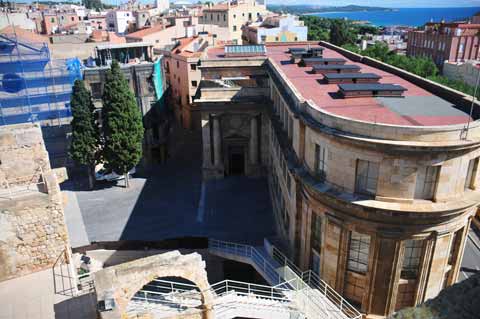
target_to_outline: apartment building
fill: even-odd
[[[219,27],[221,33],[228,33],[227,39],[235,44],[242,44],[242,26],[249,22],[254,22],[258,21],[267,14],[266,3],[253,0],[246,0],[230,1],[207,6],[203,11],[199,21],[200,24],[209,25],[214,25]]]
[[[270,42],[288,42],[307,41],[308,27],[304,26],[304,22],[299,20],[298,16],[288,15],[274,15],[268,16],[261,22],[258,22],[245,25],[243,28],[243,33],[242,38],[244,42],[254,44],[260,44]]]
[[[41,20],[41,29],[43,34],[49,35],[57,32],[61,32],[64,29],[81,21],[81,17],[79,17],[75,11],[69,11],[67,12],[43,12]]]
[[[427,23],[424,30],[413,30],[408,33],[407,52],[407,56],[422,57],[429,57],[433,59],[437,66],[441,67],[445,61],[456,62],[479,59],[480,57],[480,23],[467,23],[461,22],[445,23]]]
[[[134,30],[135,18],[132,11],[126,10],[112,10],[107,13],[106,18],[107,27],[108,31],[112,31],[121,34],[123,34]]]
[[[387,316],[404,307],[417,305],[437,295],[442,289],[455,283],[458,276],[470,223],[480,202],[478,165],[480,156],[480,113],[476,111],[469,117],[469,104],[466,96],[371,59],[365,58],[325,42],[317,43],[302,43],[215,47],[208,50],[200,65],[202,80],[194,105],[201,113],[203,144],[203,175],[205,179],[217,179],[233,175],[268,176],[277,230],[289,248],[289,254],[304,270],[311,269],[367,316]]]
[[[193,129],[200,129],[200,113],[192,107],[192,103],[201,82],[201,73],[199,67],[199,61],[205,54],[205,49],[212,44],[213,39],[211,35],[206,34],[197,36],[179,39],[176,46],[171,49],[157,51],[164,56],[163,63],[167,83],[171,90],[172,102],[173,107],[177,121],[181,123],[184,128]]]
[[[155,48],[162,48],[166,46],[170,46],[175,44],[177,39],[185,37],[191,37],[196,35],[196,22],[199,20],[194,17],[189,16],[177,17],[173,16],[166,19],[165,18],[163,23],[160,23],[148,28],[143,29],[126,35],[127,42],[151,42]]]

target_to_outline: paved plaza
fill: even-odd
[[[92,242],[126,240],[155,241],[170,238],[196,236],[243,242],[257,243],[262,241],[264,237],[274,235],[274,225],[266,178],[231,177],[202,184],[201,171],[201,136],[197,133],[182,131],[177,141],[181,141],[174,149],[171,157],[166,164],[156,166],[149,171],[135,175],[128,190],[123,187],[123,180],[116,183],[99,183],[95,190],[84,190],[74,179],[61,187],[67,190],[69,204],[66,209],[67,222],[73,245],[82,246]]]

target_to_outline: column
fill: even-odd
[[[250,137],[250,141],[249,146],[250,152],[249,150],[250,158],[250,162],[253,166],[258,164],[258,117],[256,116],[251,118],[251,123],[250,130],[251,128]]]
[[[214,161],[214,166],[217,166],[216,167],[221,165],[221,146],[220,125],[220,121],[218,116],[214,116],[213,119],[213,131]]]
[[[369,293],[366,304],[363,308],[368,313],[381,316],[388,316],[394,311],[396,302],[396,297],[398,289],[398,283],[400,275],[402,259],[401,253],[402,247],[402,241],[393,239],[377,237],[374,242],[370,243],[375,245],[375,252],[373,255],[373,268],[368,270],[370,272],[368,280],[370,281]]]

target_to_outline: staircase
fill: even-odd
[[[212,285],[209,290],[215,298],[212,307],[215,318],[220,319],[229,319],[238,317],[266,319],[274,318],[283,319],[305,319],[287,296],[285,289],[230,280],[225,280]],[[173,281],[155,280],[144,289],[137,292],[128,304],[127,313],[128,319],[148,314],[155,318],[168,318],[181,313],[183,315],[201,312],[201,293],[196,286]]]
[[[363,316],[331,287],[318,277],[315,273],[310,270],[303,272],[274,246],[267,245],[256,247],[211,239],[209,241],[209,252],[218,256],[229,259],[250,264],[274,287],[283,289],[287,298],[293,302],[297,307],[306,317],[311,318],[359,319]]]
[[[213,296],[212,313],[215,319],[231,319],[236,317],[266,319],[359,319],[363,316],[332,288],[323,281],[312,271],[302,271],[275,247],[270,244],[256,247],[211,239],[209,243],[209,252],[221,257],[252,265],[265,279],[271,286],[229,280],[225,280],[214,284],[206,291],[200,291],[197,286],[177,281],[155,280],[136,293],[129,303],[127,309],[127,318],[135,318],[147,314],[156,319],[202,312],[202,293],[208,293]]]

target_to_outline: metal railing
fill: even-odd
[[[279,264],[276,268],[271,261],[266,259],[256,248],[252,246],[210,239],[209,242],[209,249],[217,250],[251,259],[254,265],[262,270],[264,275],[267,275],[271,282],[274,277],[276,283],[273,287],[289,290],[293,290],[296,294],[291,295],[291,299],[295,301],[309,317],[329,318],[334,312],[339,312],[349,319],[358,319],[362,317],[361,313],[331,287],[310,270],[303,272],[279,250],[272,245],[271,257],[274,262]]]
[[[270,283],[275,286],[280,284],[284,281],[279,273],[278,273],[276,268],[253,246],[235,243],[217,240],[215,239],[209,239],[209,249],[229,253],[250,259],[254,264],[263,274]]]
[[[289,312],[296,315],[299,311],[292,304],[290,299],[286,295],[286,290],[269,286],[237,281],[231,280],[225,280],[214,284],[204,291],[200,291],[196,285],[174,281],[155,279],[135,294],[127,309],[127,314],[131,317],[138,313],[145,311],[156,312],[169,311],[180,312],[189,309],[191,310],[202,305],[202,294],[211,293],[214,297],[212,306],[219,315],[223,311],[229,311],[238,307],[261,308],[274,308],[283,312]],[[226,300],[221,297],[234,297]],[[298,316],[289,316],[292,318],[298,318]],[[237,301],[235,297],[242,297]]]
[[[352,305],[346,300],[336,291],[325,282],[314,272],[310,270],[303,272],[291,261],[278,249],[272,245],[272,258],[278,263],[291,269],[296,274],[301,277],[303,282],[304,282],[310,287],[316,290],[328,299],[331,303],[335,305],[349,318],[354,319],[358,319],[362,318],[362,314]]]

